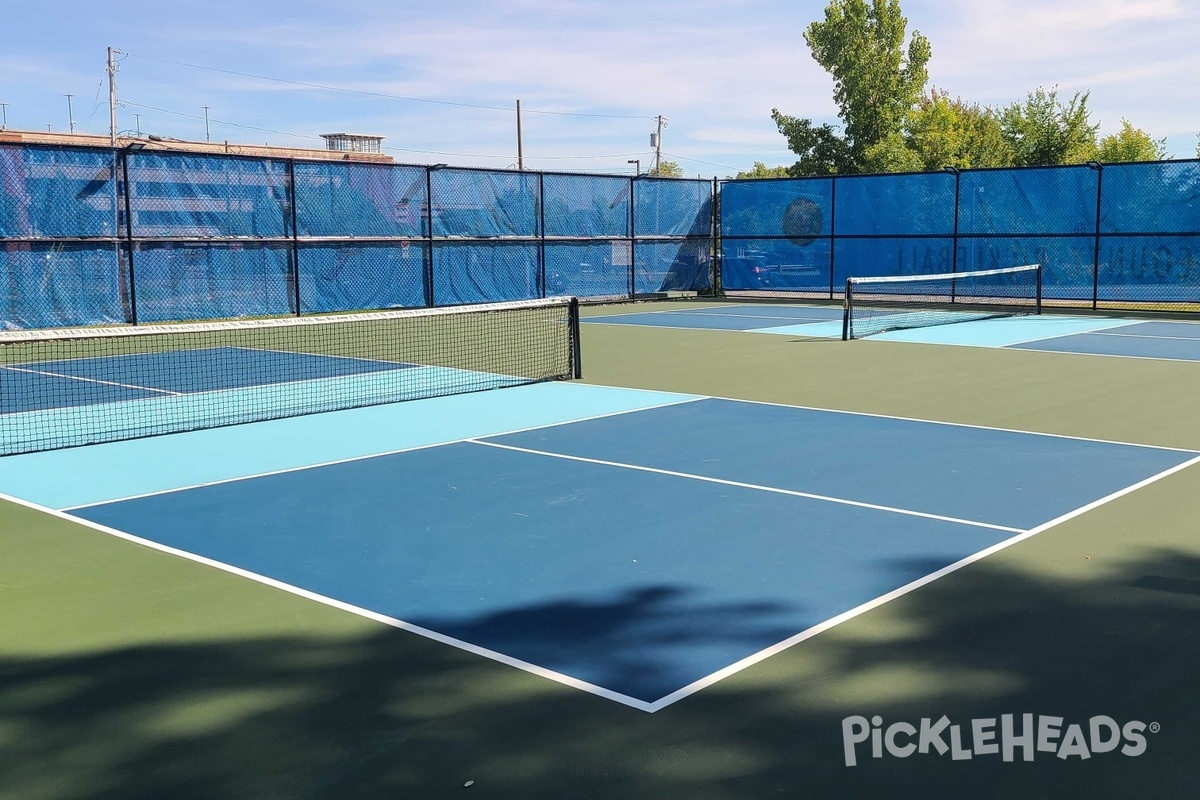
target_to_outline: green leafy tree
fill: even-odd
[[[844,136],[838,136],[830,126],[813,127],[811,120],[794,118],[774,111],[772,116],[793,149],[802,158],[793,171],[808,174],[823,172],[856,172],[868,167],[867,153],[881,144],[889,153],[894,149],[883,143],[900,130],[906,114],[917,101],[928,79],[927,65],[932,51],[928,40],[916,30],[905,48],[907,24],[898,0],[831,0],[825,11],[825,20],[812,23],[803,34],[814,58],[834,78],[834,95],[844,127]]]
[[[783,166],[767,167],[764,162],[758,162],[756,161],[750,171],[739,171],[736,176],[737,179],[759,179],[789,177],[789,167]]]
[[[1096,134],[1098,126],[1090,124],[1090,112],[1087,106],[1089,92],[1077,92],[1066,104],[1059,99],[1057,88],[1049,90],[1040,87],[1028,95],[1024,102],[1013,103],[1001,112],[1000,121],[1004,137],[1012,149],[1014,166],[1033,166],[1084,163],[1095,158],[1097,149]]]
[[[802,119],[783,114],[774,108],[771,115],[780,132],[787,140],[789,149],[799,156],[799,160],[789,168],[789,173],[794,176],[824,175],[842,173],[852,173],[856,171],[848,143],[830,124],[816,126],[808,119]]]
[[[651,176],[676,178],[683,177],[684,172],[682,167],[678,163],[664,160],[656,167],[651,167],[646,174]]]
[[[1103,137],[1099,142],[1096,159],[1105,163],[1114,163],[1162,160],[1167,156],[1166,138],[1156,140],[1143,130],[1134,127],[1128,120],[1122,119],[1122,127],[1118,133]]]
[[[948,166],[961,168],[1010,166],[1013,162],[1012,150],[1004,137],[999,115],[992,109],[958,99],[951,99],[947,93],[933,89],[923,97],[907,118],[905,125],[905,142],[918,155],[922,169],[935,170]]]
[[[925,164],[919,153],[912,148],[904,135],[897,132],[868,149],[864,157],[864,167],[866,172],[877,173],[921,171],[926,168]]]

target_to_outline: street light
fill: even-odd
[[[627,163],[635,165],[635,174],[640,176],[640,159],[632,159],[627,161]]]

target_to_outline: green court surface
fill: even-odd
[[[1096,508],[817,635],[654,713],[646,713],[325,605],[10,503],[0,503],[0,796],[3,800],[175,798],[707,798],[1198,797],[1200,785],[1200,467],[1192,466]],[[583,325],[583,364],[586,383],[761,401],[1200,450],[1200,364],[876,341],[840,342],[711,330]],[[1113,752],[1063,759],[1041,751],[1031,763],[986,754],[958,761],[931,753],[873,759],[867,744],[859,745],[857,767],[845,765],[841,721],[853,715],[914,723],[944,716],[962,727],[1005,714],[1055,716],[1085,726],[1096,715],[1157,724],[1139,757]],[[640,304],[587,309],[592,316],[684,307]]]

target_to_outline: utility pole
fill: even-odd
[[[115,75],[117,70],[117,66],[114,60],[114,51],[112,47],[107,47],[107,71],[109,83],[110,138],[110,145],[115,148],[116,144],[117,129],[116,106],[116,92]]]
[[[142,134],[140,128],[140,114],[134,113],[135,119],[136,135],[140,138]]]
[[[523,156],[522,125],[521,114],[521,101],[517,98],[516,105],[517,146],[518,154],[518,170],[524,171]]]
[[[73,98],[73,94],[65,94],[68,102],[69,128],[70,133],[75,134],[75,122],[73,118],[72,100]]]
[[[657,132],[652,138],[652,143],[655,148],[655,160],[654,175],[660,175],[661,171],[661,144],[662,130],[667,122],[662,115],[657,115]]]
[[[7,129],[7,103],[0,103],[0,132]]]
[[[203,106],[205,118],[206,142],[211,142],[210,134],[209,129],[209,114],[208,114],[210,107],[206,105]]]

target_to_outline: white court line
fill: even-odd
[[[785,316],[758,315],[746,314],[725,314],[707,313],[702,311],[692,312],[703,316],[708,316],[718,318],[741,318],[775,320],[781,320],[785,322],[796,320],[801,320],[832,321],[837,318],[831,317],[825,318],[798,316],[793,317]],[[771,326],[774,327],[783,327],[781,326]]]
[[[922,587],[984,558],[1196,464],[1200,462],[1198,457],[1189,460],[978,552],[823,622],[692,683],[653,702],[642,701],[424,628],[212,559],[165,545],[18,498],[0,494],[0,499],[87,527],[112,536],[230,573],[366,618],[413,633],[648,713],[654,713],[818,634]]]
[[[1200,336],[1193,337],[1173,336],[1165,336],[1142,334],[1133,334],[1113,333],[1106,331],[1095,331],[1090,335],[1098,335],[1131,338],[1170,340],[1187,341],[1200,343]]]
[[[1056,355],[1091,356],[1105,358],[1113,358],[1196,364],[1200,362],[1200,358],[1193,359],[1169,357],[1137,355],[1131,355],[1116,353],[1099,353],[1082,351],[1051,349],[1040,349],[1029,345],[1035,345],[1039,342],[1035,340],[1017,345],[1007,345],[998,349],[1010,349],[1022,352],[1033,352]]]
[[[1115,324],[1107,325],[1089,330],[1077,330],[1065,333],[1046,335],[1006,343],[1002,345],[964,345],[967,346],[980,346],[1001,349],[1027,344],[1095,333],[1127,327],[1142,323],[1135,320],[1114,320]],[[1090,318],[1084,317],[1074,319],[1092,319],[1099,322],[1105,318]],[[932,344],[954,344],[937,342]],[[1069,317],[1059,317],[1063,319],[1072,319]]]
[[[1200,462],[1198,457],[1159,473],[978,552],[836,616],[694,682],[650,704],[649,712],[656,712],[793,646],[961,569],[1009,547],[1194,465]]]
[[[468,443],[554,458],[669,476],[735,487],[755,490],[886,512],[1014,533],[1022,533],[1025,529],[941,515],[794,490],[742,482],[621,462],[617,462],[521,447],[476,439],[471,439]]]
[[[776,402],[717,396],[703,396],[696,399],[711,399],[723,401],[838,414],[883,419],[892,419],[902,421],[1019,434],[1077,441],[1187,453],[1200,454],[1200,450],[1108,440],[1085,437],[965,423],[944,421],[867,412],[797,405]],[[626,391],[660,393],[660,390],[621,387]],[[604,386],[604,384],[588,384],[583,385]],[[1036,351],[1040,352],[1061,352],[1059,351]]]
[[[593,318],[593,320],[585,320],[587,324],[596,325],[603,325],[623,327],[650,327],[656,330],[670,330],[703,331],[729,333],[743,333],[748,331],[741,329],[718,328],[698,327],[694,326],[690,327],[673,325],[645,324],[633,322],[629,323],[609,322],[599,321],[600,318]],[[608,319],[616,319],[616,315],[608,317]]]
[[[182,396],[183,393],[163,389],[79,376],[7,365],[3,369],[30,374],[34,374],[112,386],[177,396]]]
[[[65,512],[156,496],[169,494],[207,487],[343,464],[473,441],[478,436],[462,437],[462,438],[407,447],[376,453],[354,456],[311,464],[222,479],[95,502],[61,508]],[[491,436],[503,436],[545,429],[665,407],[684,404],[706,399],[702,397],[685,397],[681,399],[638,408],[605,413],[566,421],[525,427],[486,435]]]
[[[18,498],[0,493],[0,499],[77,524],[82,525],[102,533],[232,574],[344,611],[403,630],[556,682],[642,711],[652,712],[650,703],[541,667],[537,665],[394,618],[238,567],[184,550],[166,545]]]
[[[636,311],[632,311],[627,314],[606,314],[596,315],[592,318],[614,317],[629,316],[643,314],[667,314],[691,311],[700,311],[734,306],[714,305],[712,306],[704,306],[684,309],[682,308],[675,308],[652,310]],[[586,321],[589,317],[581,314],[581,321]]]
[[[392,361],[384,359],[377,359],[318,353],[270,348],[265,348],[230,345],[226,349],[244,350],[254,352],[266,352],[282,354],[359,361],[377,364],[388,364],[390,370],[399,367],[413,367],[424,366],[412,362]],[[346,373],[350,375],[359,375],[365,373]]]

